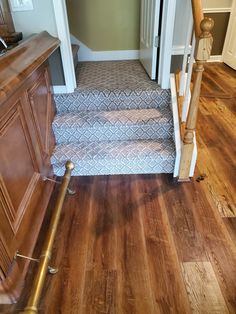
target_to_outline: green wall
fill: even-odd
[[[67,6],[70,29],[71,34],[72,34],[91,49],[95,51],[120,50],[134,50],[139,49],[139,34],[140,0],[67,0]]]

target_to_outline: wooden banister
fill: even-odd
[[[200,26],[201,22],[204,18],[202,5],[202,1],[200,0],[192,0],[192,10],[193,14],[194,26],[196,37],[199,37],[201,33],[201,29]]]
[[[196,40],[195,57],[196,65],[194,69],[195,75],[193,84],[193,88],[186,125],[183,139],[180,165],[179,174],[179,181],[189,181],[189,175],[191,166],[191,162],[193,157],[194,143],[194,134],[196,126],[198,109],[199,100],[202,78],[202,74],[204,70],[204,63],[209,59],[211,51],[213,40],[211,33],[210,33],[214,25],[213,19],[209,18],[203,18],[199,24],[200,31],[198,36],[196,33]],[[193,9],[195,28],[198,32],[198,27],[196,24],[201,16],[200,5],[201,1],[192,1],[193,5]]]

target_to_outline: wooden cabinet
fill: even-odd
[[[54,138],[52,132],[51,125],[54,114],[54,110],[50,88],[50,82],[47,59],[50,54],[59,45],[59,41],[45,33],[35,37],[43,43],[47,42],[44,48],[48,53],[42,50],[40,56],[44,53],[44,57],[39,61],[40,58],[33,58],[36,63],[32,63],[31,55],[29,64],[24,60],[26,66],[18,71],[16,77],[11,73],[1,85],[0,94],[0,303],[6,303],[15,302],[19,295],[28,264],[24,259],[13,259],[17,251],[24,255],[31,256],[38,235],[53,186],[50,182],[43,182],[43,176],[52,176],[52,168],[50,162],[50,158],[54,145]],[[17,55],[22,49],[29,54],[29,47],[36,38],[32,38],[25,46],[21,47],[13,53],[0,60],[0,77],[3,77],[1,68],[6,71],[5,65],[11,67],[11,60],[16,65]],[[35,52],[33,48],[31,53],[38,54],[41,52]],[[20,63],[22,55],[18,55]]]

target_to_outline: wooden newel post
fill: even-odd
[[[213,40],[211,33],[210,33],[214,25],[214,21],[210,18],[204,18],[200,24],[201,31],[200,35],[197,39],[196,47],[195,52],[195,57],[196,65],[194,69],[195,74],[195,78],[193,84],[192,96],[191,98],[187,120],[186,122],[184,135],[182,141],[182,149],[180,165],[179,176],[179,181],[190,181],[189,177],[192,158],[193,154],[194,144],[193,142],[194,138],[194,134],[196,126],[198,109],[199,100],[201,85],[202,78],[202,74],[204,70],[204,63],[209,59],[211,51]]]

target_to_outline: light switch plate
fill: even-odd
[[[10,0],[11,11],[27,11],[35,9],[33,8],[33,4],[32,0]]]

